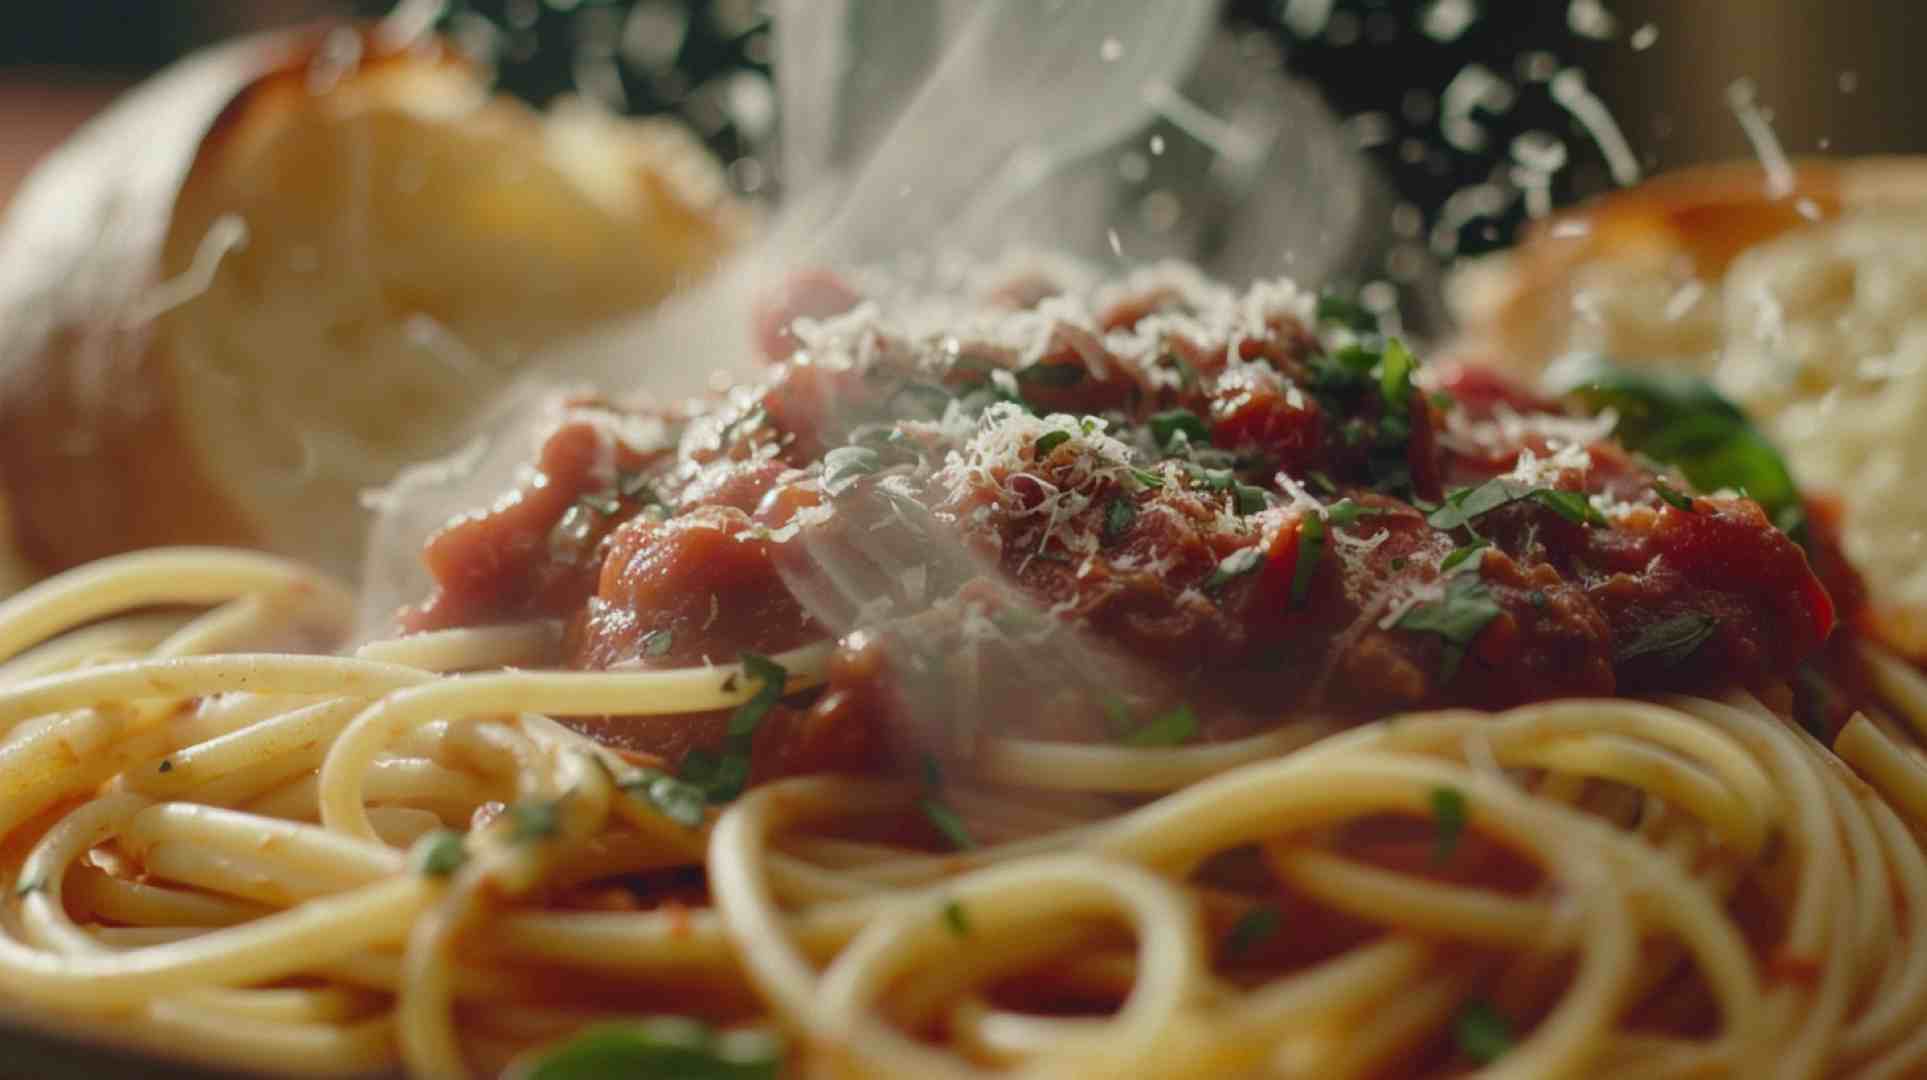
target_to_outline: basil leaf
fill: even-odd
[[[1708,615],[1690,612],[1641,627],[1631,640],[1615,649],[1615,663],[1621,663],[1647,656],[1654,656],[1666,667],[1675,666],[1690,656],[1714,634],[1719,621]]]
[[[1728,488],[1742,490],[1761,505],[1775,525],[1804,544],[1805,540],[1805,505],[1782,455],[1735,405],[1701,379],[1687,372],[1658,367],[1622,368],[1597,355],[1576,354],[1560,360],[1547,370],[1544,383],[1552,392],[1569,396],[1596,411],[1611,407],[1619,416],[1614,435],[1628,448],[1677,467],[1701,492]]]
[[[1162,489],[1165,485],[1165,481],[1159,473],[1133,467],[1129,470],[1134,479],[1140,484],[1149,489],[1155,490]]]
[[[694,1018],[664,1016],[635,1021],[594,1025],[510,1073],[519,1080],[602,1080],[611,1076],[632,1080],[776,1080],[782,1061],[782,1046],[774,1036],[760,1032],[717,1033]]]
[[[1317,514],[1308,514],[1303,518],[1300,528],[1298,547],[1289,594],[1289,607],[1293,609],[1302,608],[1307,598],[1326,545],[1326,529],[1324,521]]]
[[[1442,599],[1416,605],[1403,614],[1394,625],[1400,629],[1437,634],[1445,644],[1440,678],[1448,682],[1454,677],[1469,645],[1488,624],[1502,612],[1489,591],[1475,578],[1461,574],[1450,579]]]
[[[1384,515],[1389,512],[1381,508],[1364,506],[1347,497],[1326,508],[1326,516],[1332,524],[1343,527],[1352,525],[1364,518]]]
[[[1134,501],[1124,496],[1117,496],[1110,501],[1106,508],[1102,532],[1105,539],[1116,540],[1129,530],[1137,515],[1137,511]]]
[[[1264,489],[1250,485],[1236,484],[1233,489],[1235,507],[1238,513],[1247,515],[1261,512],[1267,508],[1269,503]]]

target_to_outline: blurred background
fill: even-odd
[[[1225,0],[1220,34],[1247,68],[1305,86],[1330,108],[1386,186],[1385,224],[1395,238],[1388,276],[1416,273],[1417,258],[1443,259],[1504,244],[1531,214],[1635,178],[1695,162],[1751,156],[1766,131],[1793,156],[1927,151],[1927,66],[1913,62],[1921,36],[1913,0]],[[774,29],[768,0],[448,0],[413,7],[494,67],[500,86],[538,104],[562,93],[583,93],[626,112],[677,114],[727,162],[732,186],[750,198],[774,198],[781,190],[779,110],[770,77]],[[384,14],[392,4],[360,0],[64,0],[13,6],[0,42],[0,200],[44,151],[126,86],[188,51],[252,29],[335,16]],[[1117,163],[1124,184],[1152,189],[1160,180],[1126,154]]]

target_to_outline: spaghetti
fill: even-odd
[[[1273,284],[1239,296],[1167,272],[1110,296],[1097,314],[1048,298],[967,341],[886,327],[871,310],[790,326],[802,349],[718,402],[666,413],[583,399],[567,403],[518,489],[436,534],[425,554],[436,587],[401,617],[408,635],[348,646],[356,597],[301,565],[238,551],[164,548],[85,566],[0,603],[0,869],[15,884],[0,913],[0,988],[34,1012],[267,1072],[525,1076],[1261,1076],[1914,1075],[1927,1068],[1927,824],[1927,678],[1833,625],[1858,616],[1858,583],[1745,418],[1672,386],[1599,376],[1584,391],[1630,420],[1534,399],[1475,371],[1426,372],[1359,309]],[[1622,437],[1682,452],[1668,467],[1613,441]]]
[[[346,658],[239,652],[275,618],[343,631],[344,594],[298,567],[248,553],[183,549],[125,556],[37,587],[0,608],[9,651],[0,780],[15,866],[0,971],[12,999],[65,1018],[112,1018],[123,1034],[257,1068],[335,1074],[396,1064],[433,1077],[505,1068],[514,1055],[598,1019],[693,999],[719,1024],[766,1024],[789,1035],[795,1062],[874,1075],[966,1075],[995,1064],[1041,1075],[1365,1075],[1494,1052],[1489,1075],[1908,1075],[1927,1059],[1927,867],[1918,840],[1927,763],[1883,718],[1855,717],[1838,748],[1872,784],[1751,699],[1593,700],[1389,718],[1298,750],[1219,756],[1186,770],[1147,763],[1174,751],[1013,743],[997,751],[1016,774],[1066,764],[1096,778],[1120,764],[1129,790],[1156,786],[1127,768],[1138,757],[1178,790],[1095,823],[1055,798],[999,792],[1004,821],[956,797],[985,846],[946,855],[836,835],[839,822],[916,818],[917,788],[890,782],[813,776],[766,784],[691,826],[674,821],[635,787],[636,766],[548,717],[738,705],[727,667],[668,673],[458,673],[552,661],[540,629],[466,630],[367,645]],[[583,882],[704,869],[714,907],[583,911]],[[1360,826],[1426,821],[1455,851],[1414,860]],[[1501,849],[1532,868],[1533,887],[1506,889],[1452,869]],[[462,843],[459,866],[429,865],[441,828],[508,803]],[[1242,851],[1270,884],[1243,894],[1200,872]],[[1921,677],[1896,664],[1901,716],[1927,718]],[[801,683],[820,670],[820,649],[781,658]],[[1028,982],[1059,1008],[1013,1000],[1011,985]],[[212,605],[206,614],[145,615],[156,605]]]

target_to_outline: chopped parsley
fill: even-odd
[[[1391,338],[1386,341],[1379,367],[1379,386],[1381,395],[1388,410],[1401,410],[1406,409],[1412,387],[1412,378],[1417,362],[1411,351],[1398,338]]]
[[[1513,1041],[1510,1022],[1488,1002],[1482,999],[1475,999],[1466,1003],[1455,1019],[1453,1030],[1458,1049],[1467,1057],[1481,1064],[1487,1064],[1497,1060],[1512,1049]]]
[[[555,799],[516,803],[508,808],[507,817],[510,824],[510,840],[518,844],[527,844],[545,841],[554,838],[561,830],[561,807],[565,797]]]
[[[673,646],[673,631],[666,628],[659,628],[648,632],[640,640],[640,650],[643,657],[658,658],[667,654]]]
[[[1466,824],[1466,799],[1463,793],[1456,788],[1438,787],[1431,792],[1431,801],[1435,830],[1435,841],[1433,859],[1436,864],[1443,864],[1449,860],[1457,849]]]
[[[1448,683],[1457,672],[1466,650],[1478,635],[1502,611],[1489,590],[1474,577],[1459,574],[1449,580],[1443,596],[1437,600],[1416,605],[1405,612],[1394,625],[1399,629],[1436,634],[1444,643],[1444,654],[1439,677]]]
[[[1143,725],[1122,734],[1118,741],[1125,745],[1144,748],[1177,746],[1189,741],[1198,733],[1199,720],[1189,705],[1181,704],[1155,717]]]
[[[1675,489],[1662,480],[1656,479],[1653,485],[1656,494],[1666,503],[1686,513],[1696,513],[1695,506],[1693,498]]]
[[[621,503],[618,497],[610,492],[591,492],[578,496],[576,503],[605,517],[617,515],[621,510]]]
[[[1298,609],[1304,606],[1326,547],[1326,529],[1324,521],[1316,514],[1308,514],[1302,519],[1289,597],[1289,608]]]
[[[1467,565],[1476,570],[1480,563],[1475,562],[1467,562],[1477,555],[1480,555],[1492,545],[1482,539],[1469,544],[1458,547],[1446,555],[1440,564],[1440,572],[1448,575],[1463,565]]]
[[[678,779],[656,769],[641,769],[638,775],[619,784],[622,791],[640,796],[666,817],[680,824],[693,828],[702,824],[707,797],[703,788],[693,783]]]
[[[977,846],[960,815],[944,801],[934,796],[929,796],[921,800],[920,807],[925,816],[944,838],[957,850],[971,850]]]
[[[618,474],[617,492],[623,499],[633,499],[648,503],[656,503],[660,501],[642,471],[622,473]]]
[[[1389,512],[1380,508],[1364,506],[1347,497],[1327,507],[1325,514],[1332,524],[1343,527],[1352,525],[1364,518],[1384,515]]]
[[[1573,523],[1603,527],[1609,523],[1584,493],[1558,489],[1540,488],[1530,493],[1529,498]]]
[[[1276,934],[1282,925],[1282,914],[1277,907],[1269,905],[1258,905],[1245,912],[1228,930],[1223,941],[1223,951],[1226,956],[1234,958],[1243,954]]]
[[[718,1033],[697,1019],[677,1016],[658,1016],[636,1021],[624,1021],[592,1025],[561,1045],[541,1052],[514,1074],[526,1080],[597,1080],[618,1076],[636,1080],[776,1080],[782,1065],[782,1045],[775,1036],[758,1030]]]
[[[880,465],[879,455],[871,448],[859,446],[842,446],[829,451],[823,458],[823,489],[831,495],[838,495],[862,476],[876,472]]]
[[[174,765],[170,759],[162,759],[157,766],[157,771],[164,774],[170,772],[174,769]]]
[[[947,901],[943,906],[942,912],[945,923],[952,933],[961,938],[970,936],[970,926],[966,912],[959,901],[952,899]]]
[[[748,780],[753,737],[769,711],[782,697],[788,678],[787,670],[767,657],[753,653],[744,653],[741,658],[743,677],[757,681],[759,685],[753,695],[731,714],[720,749],[699,748],[685,755],[679,780],[701,790],[709,802],[727,802],[740,794]],[[736,683],[733,675],[725,687],[734,690]]]
[[[1505,477],[1497,477],[1474,488],[1460,488],[1448,494],[1442,504],[1428,515],[1427,522],[1439,529],[1469,528],[1475,519],[1507,505],[1530,499],[1576,524],[1603,526],[1608,523],[1583,493],[1531,486]]]
[[[1378,317],[1356,299],[1329,292],[1321,293],[1317,302],[1316,317],[1319,323],[1333,323],[1362,334],[1376,333],[1379,325]]]
[[[970,850],[977,846],[959,814],[940,797],[943,780],[939,764],[933,756],[925,755],[922,760],[924,783],[930,792],[918,803],[926,818],[956,850]]]
[[[767,657],[754,653],[745,652],[741,658],[744,675],[760,684],[751,698],[736,709],[728,722],[727,734],[732,737],[747,737],[753,735],[768,712],[782,697],[788,678],[787,670]]]
[[[1103,537],[1108,540],[1116,540],[1127,532],[1136,519],[1137,511],[1134,501],[1124,496],[1117,496],[1110,501],[1106,508],[1103,526]]]
[[[452,874],[465,863],[467,856],[463,834],[449,829],[437,829],[424,834],[414,845],[414,861],[420,872],[425,875],[435,877],[446,877]]]
[[[1053,364],[1038,362],[1016,371],[1016,379],[1024,385],[1047,388],[1066,388],[1083,382],[1089,373],[1082,362],[1073,362]]]
[[[1047,432],[1037,438],[1034,444],[1034,456],[1036,460],[1041,460],[1057,447],[1070,439],[1072,433],[1060,429]]]
[[[1208,444],[1210,440],[1209,428],[1195,413],[1185,409],[1175,409],[1153,414],[1147,421],[1157,446],[1170,450],[1181,434],[1188,444]]]
[[[1234,552],[1222,559],[1204,583],[1206,591],[1217,591],[1231,581],[1255,571],[1265,560],[1264,552],[1255,545]]]
[[[1621,663],[1648,656],[1655,657],[1666,667],[1675,666],[1696,652],[1715,632],[1719,620],[1706,614],[1689,612],[1640,627],[1631,640],[1615,648],[1615,661]]]

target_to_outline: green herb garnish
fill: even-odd
[[[951,899],[944,904],[942,913],[945,922],[952,933],[961,938],[969,936],[970,932],[970,927],[965,910],[958,901]]]
[[[1377,331],[1379,325],[1377,316],[1356,299],[1329,292],[1321,294],[1317,302],[1316,317],[1320,323],[1335,323],[1359,333],[1372,333]]]
[[[1441,574],[1449,574],[1475,556],[1480,555],[1491,546],[1487,541],[1480,540],[1456,548],[1445,556],[1440,565]],[[1480,564],[1474,563],[1472,567],[1476,568]]]
[[[1208,444],[1210,440],[1209,427],[1194,413],[1185,409],[1174,409],[1152,415],[1147,421],[1155,441],[1159,447],[1169,450],[1181,433],[1189,444]]]
[[[637,776],[620,783],[621,790],[643,798],[668,819],[692,828],[702,824],[707,796],[702,787],[654,769],[641,769]]]
[[[1245,912],[1228,930],[1223,941],[1223,953],[1230,958],[1240,956],[1277,933],[1282,924],[1282,913],[1275,907],[1268,905],[1258,905]]]
[[[829,451],[823,458],[823,489],[831,495],[838,495],[862,476],[876,472],[880,466],[880,458],[875,450],[860,446],[842,446]]]
[[[1463,793],[1456,788],[1440,787],[1432,791],[1431,800],[1435,829],[1433,860],[1438,865],[1448,861],[1457,849],[1465,827],[1467,814],[1466,799]]]
[[[1289,596],[1289,608],[1298,609],[1304,606],[1326,545],[1326,529],[1324,521],[1316,514],[1307,514],[1301,522],[1297,550]]]
[[[1728,488],[1740,490],[1761,505],[1775,525],[1804,544],[1805,540],[1805,505],[1782,455],[1735,405],[1701,379],[1683,371],[1652,367],[1624,369],[1597,355],[1574,354],[1553,365],[1545,374],[1545,385],[1596,410],[1611,408],[1619,415],[1614,434],[1628,448],[1677,467],[1694,487],[1704,492]]]
[[[435,877],[447,877],[461,867],[468,857],[463,834],[449,829],[437,829],[424,834],[415,844],[413,850],[415,864],[421,873]]]
[[[1454,1021],[1454,1036],[1459,1050],[1469,1058],[1481,1064],[1491,1063],[1511,1050],[1513,1043],[1510,1024],[1490,1003],[1482,999],[1470,1000],[1460,1011]]]
[[[1675,508],[1687,513],[1696,513],[1695,506],[1693,498],[1675,489],[1662,480],[1655,479],[1653,486],[1655,491],[1662,500]]]
[[[1020,383],[1030,386],[1049,388],[1066,388],[1083,382],[1088,374],[1086,367],[1080,362],[1050,364],[1041,362],[1032,364],[1015,372]]]
[[[561,806],[564,798],[518,803],[508,807],[507,814],[510,825],[510,838],[513,843],[522,844],[534,843],[551,839],[559,833],[561,824]]]
[[[641,655],[652,658],[658,658],[667,654],[673,646],[673,631],[667,628],[659,628],[648,632],[640,640]]]
[[[764,655],[746,652],[742,654],[741,661],[745,677],[758,681],[759,685],[753,696],[734,711],[728,723],[727,734],[733,738],[745,738],[754,734],[767,713],[782,697],[788,678],[787,670]]]
[[[1040,461],[1058,446],[1069,440],[1071,436],[1070,432],[1062,430],[1052,430],[1038,437],[1034,444],[1034,459]]]
[[[920,807],[926,818],[956,850],[971,850],[977,846],[959,814],[945,802],[933,795],[921,800]]]
[[[1404,613],[1394,625],[1400,629],[1437,634],[1445,645],[1440,678],[1448,683],[1457,672],[1466,650],[1484,627],[1502,612],[1489,590],[1474,577],[1460,575],[1449,579],[1444,595],[1438,600],[1416,605]]]
[[[1258,568],[1265,560],[1263,551],[1256,546],[1241,549],[1222,559],[1204,583],[1205,591],[1216,591],[1235,579],[1250,573]]]
[[[1398,338],[1391,338],[1386,341],[1379,367],[1379,385],[1381,396],[1388,411],[1402,411],[1406,409],[1412,385],[1412,376],[1417,364],[1416,358]]]
[[[1106,508],[1103,526],[1103,537],[1108,540],[1115,540],[1122,536],[1133,524],[1137,515],[1137,511],[1134,501],[1124,496],[1117,496],[1110,501]]]
[[[1707,614],[1688,612],[1641,627],[1629,641],[1615,649],[1615,662],[1621,663],[1647,656],[1655,657],[1664,667],[1675,666],[1690,656],[1714,634],[1719,621]]]
[[[510,1070],[515,1080],[603,1080],[612,1076],[630,1080],[776,1080],[784,1057],[780,1040],[762,1031],[716,1032],[702,1022],[688,1017],[665,1016],[590,1026],[562,1045],[538,1053],[531,1061]]]
[[[1120,736],[1118,741],[1125,745],[1144,748],[1178,746],[1194,738],[1199,728],[1198,718],[1189,705],[1182,704],[1155,717],[1143,725]]]

